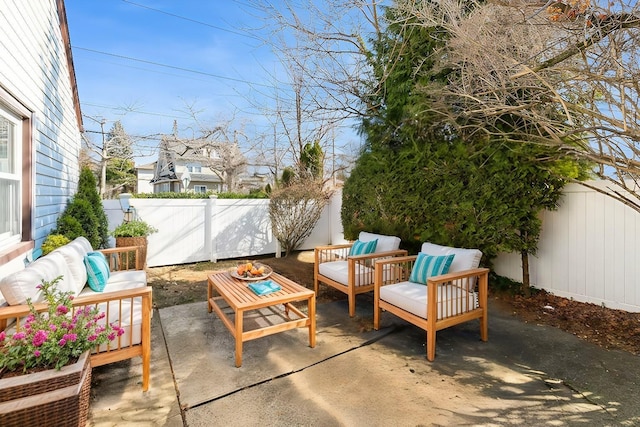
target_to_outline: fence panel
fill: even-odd
[[[640,251],[640,215],[632,209],[604,195],[576,184],[570,184],[565,189],[559,211],[543,213],[543,226],[537,254],[530,257],[531,284],[560,296],[640,313],[640,269],[637,255]],[[494,262],[495,273],[518,281],[522,281],[521,260],[518,254],[501,254]],[[604,188],[605,184],[592,182]]]
[[[559,211],[542,213],[543,227],[537,255],[530,257],[531,284],[560,296],[640,313],[640,263],[637,255],[640,251],[640,215],[630,208],[598,192],[573,184],[566,186]],[[161,231],[149,236],[148,266],[158,266],[277,253],[277,244],[272,233],[268,216],[268,200],[233,200],[219,199],[199,200],[167,199],[131,199],[140,217]],[[311,235],[300,249],[312,249],[315,245],[344,243],[340,215],[342,192],[336,192]],[[521,262],[519,254],[500,254],[494,262],[495,273],[518,281],[522,280]],[[117,201],[104,201],[111,230],[123,219]]]
[[[159,230],[148,237],[147,266],[152,267],[224,259],[273,254],[278,252],[278,245],[271,228],[268,210],[270,200],[262,199],[131,199],[130,203],[134,207],[136,216]],[[337,191],[333,196],[313,231],[300,248],[307,250],[319,245],[344,242],[339,214],[341,206],[341,192]],[[103,204],[109,221],[109,229],[112,230],[125,218],[117,200],[104,200]]]

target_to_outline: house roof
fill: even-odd
[[[70,82],[73,95],[73,99],[76,115],[77,124],[81,132],[84,132],[83,122],[76,77],[70,40],[66,10],[64,0],[56,0],[62,38],[64,43]]]

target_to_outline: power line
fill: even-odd
[[[204,22],[165,11],[140,4],[127,0],[122,0],[123,2],[128,3],[135,6],[146,9],[173,17],[205,26],[237,35],[261,41],[262,40],[258,37],[248,34],[235,31]]]
[[[152,112],[141,111],[124,107],[113,106],[97,104],[94,103],[84,102],[81,101],[81,105],[91,106],[101,108],[124,111],[123,115],[127,113],[138,114],[166,117],[180,119],[191,119],[191,117],[174,115],[164,113]]]
[[[106,52],[77,46],[72,46],[72,49],[82,50],[94,53],[123,59],[127,60],[149,64],[156,66],[168,68],[196,74],[203,75],[223,80],[227,80],[250,85],[253,86],[258,86],[268,88],[272,88],[272,86],[259,83],[251,82],[241,79],[223,76],[205,72],[166,64],[164,64],[152,61],[135,58],[128,56]]]

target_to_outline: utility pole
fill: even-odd
[[[106,122],[104,118],[100,121],[102,140],[102,147],[101,168],[100,191],[101,197],[104,201],[106,193],[106,178],[107,158],[107,154],[106,136],[104,130],[104,126]]]

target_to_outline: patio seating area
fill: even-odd
[[[307,329],[295,329],[245,343],[242,367],[236,368],[234,362],[234,339],[215,313],[208,313],[206,301],[158,309],[152,319],[152,386],[148,392],[142,392],[140,387],[141,367],[138,357],[94,369],[89,425],[163,425],[167,426],[252,425],[414,425],[426,423],[445,425],[538,425],[546,423],[557,425],[630,425],[640,423],[640,413],[635,402],[640,370],[637,357],[625,352],[604,350],[557,329],[521,322],[489,303],[489,342],[481,341],[476,320],[443,329],[438,333],[436,361],[426,361],[424,331],[389,313],[383,312],[380,331],[373,330],[373,298],[364,294],[359,298],[355,317],[349,318],[347,300],[317,305],[317,340],[315,348],[309,348]],[[246,317],[246,324],[261,322],[260,314]]]

